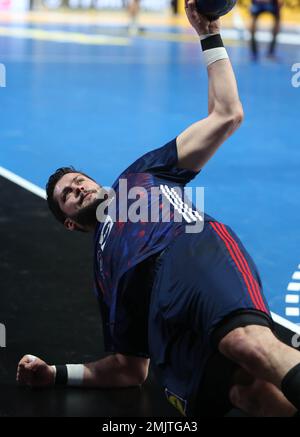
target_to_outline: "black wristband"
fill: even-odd
[[[290,402],[298,409],[300,409],[300,363],[299,363],[291,369],[289,371],[285,376],[282,381],[281,385],[281,389],[283,393]]]
[[[56,368],[55,385],[67,385],[68,379],[68,375],[67,366],[65,365],[57,365],[55,366]]]
[[[201,40],[201,46],[203,51],[208,50],[214,48],[220,47],[224,47],[224,45],[220,34],[214,34],[216,35],[212,35],[206,38]]]

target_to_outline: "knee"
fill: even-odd
[[[245,328],[241,327],[235,329],[227,334],[225,337],[223,337],[219,344],[219,348],[220,352],[228,358],[236,362],[236,358],[241,356],[245,348],[248,348],[248,336],[246,332]]]

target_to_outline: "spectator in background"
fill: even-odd
[[[140,0],[128,0],[127,6],[129,15],[129,23],[128,30],[131,35],[136,35],[141,29],[138,25],[138,17],[140,9]]]
[[[178,13],[178,0],[171,0],[171,8],[174,15],[177,15]]]
[[[277,36],[280,28],[280,12],[282,5],[282,0],[252,0],[252,4],[250,10],[252,17],[251,26],[250,30],[251,34],[250,44],[253,60],[257,60],[258,56],[258,47],[257,42],[255,36],[257,28],[257,20],[260,14],[267,12],[273,15],[274,21],[272,32],[272,39],[268,51],[267,55],[270,59],[275,57],[275,49]]]

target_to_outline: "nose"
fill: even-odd
[[[76,187],[75,191],[75,195],[77,198],[80,194],[80,193],[84,191],[84,187]]]

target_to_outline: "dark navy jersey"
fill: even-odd
[[[180,211],[178,206],[182,205],[176,193],[176,187],[183,187],[196,176],[197,172],[177,168],[178,162],[176,138],[162,147],[145,154],[131,165],[118,177],[113,186],[115,194],[112,200],[115,210],[115,217],[107,216],[105,222],[98,224],[95,234],[95,280],[97,294],[99,298],[104,325],[104,332],[105,344],[107,350],[139,355],[147,355],[144,331],[146,327],[145,322],[139,333],[137,328],[142,323],[145,316],[147,297],[150,287],[145,285],[151,283],[151,275],[147,278],[147,273],[151,270],[148,261],[164,250],[175,238],[183,233],[187,224],[199,219],[199,213],[190,208],[184,208]],[[126,219],[137,199],[146,200],[147,208],[141,206],[144,210],[144,217],[136,222]],[[127,337],[135,337],[136,341],[140,346],[133,344],[135,340],[130,341],[130,345],[126,345],[126,333],[130,333]],[[133,189],[134,199],[128,199],[128,193]],[[182,216],[181,222],[174,219],[177,213]],[[158,215],[153,221],[151,215],[156,210]],[[153,193],[154,188],[160,188],[159,194]],[[136,339],[140,335],[141,341]],[[137,215],[142,212],[137,210]],[[139,314],[143,314],[139,320]],[[164,209],[166,205],[170,207]]]
[[[178,168],[176,139],[161,148],[144,155],[121,174],[114,184],[109,206],[116,206],[106,214],[105,222],[98,225],[95,234],[95,275],[97,292],[101,308],[106,351],[142,357],[151,358],[152,369],[157,380],[164,389],[168,399],[183,415],[194,416],[206,408],[211,412],[217,405],[223,416],[228,405],[228,391],[234,370],[230,362],[228,370],[226,365],[218,360],[216,366],[221,369],[222,376],[217,386],[213,383],[209,372],[219,341],[233,329],[250,324],[271,326],[267,305],[262,293],[260,279],[255,265],[238,238],[230,228],[206,215],[202,215],[180,197],[176,188],[182,188],[198,173]],[[198,220],[204,225],[195,233],[185,228]],[[153,211],[158,211],[158,217],[150,215]],[[177,222],[178,213],[183,220]]]

